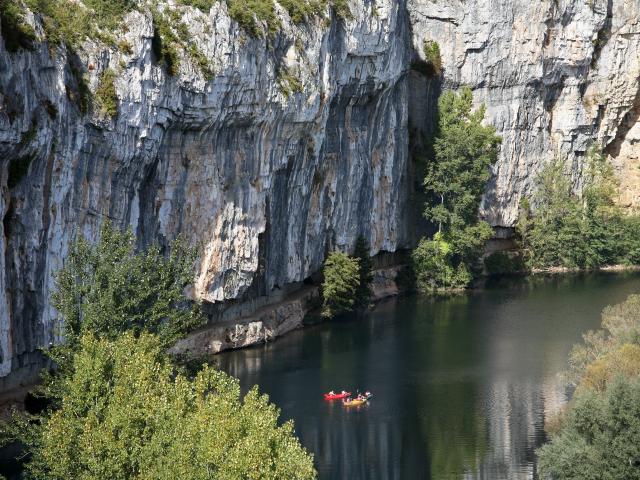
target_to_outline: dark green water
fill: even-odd
[[[598,327],[603,306],[622,301],[629,293],[640,292],[639,274],[592,274],[541,279],[510,280],[464,296],[438,301],[410,297],[382,303],[368,317],[321,324],[291,334],[267,346],[221,354],[215,359],[223,369],[240,378],[243,388],[256,384],[281,407],[283,419],[293,419],[304,447],[313,452],[320,479],[530,479],[536,477],[535,449],[544,441],[543,419],[557,411],[567,400],[569,394],[557,375],[565,368],[569,349],[587,329]],[[352,409],[322,400],[323,391],[347,389],[370,389],[375,396],[367,407]]]

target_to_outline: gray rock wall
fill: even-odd
[[[133,49],[130,55],[89,42],[78,54],[94,91],[104,70],[115,69],[119,112],[116,120],[101,118],[98,111],[83,117],[72,100],[77,88],[66,51],[41,45],[36,51],[11,54],[0,48],[0,87],[5,105],[0,112],[0,212],[4,220],[4,234],[0,236],[0,348],[0,375],[30,364],[36,347],[60,340],[54,312],[46,302],[54,286],[53,275],[63,264],[69,243],[79,232],[94,240],[104,219],[134,230],[141,246],[154,241],[164,245],[181,233],[202,250],[194,285],[194,296],[212,302],[270,294],[274,289],[302,280],[318,270],[328,249],[351,249],[359,234],[370,239],[372,253],[410,246],[408,155],[407,151],[408,89],[404,74],[410,56],[408,23],[404,6],[396,1],[378,2],[375,16],[370,3],[352,5],[353,20],[325,22],[321,18],[302,28],[285,21],[283,33],[268,39],[249,38],[227,15],[224,2],[215,6],[209,15],[187,9],[184,19],[200,49],[209,57],[216,73],[209,83],[187,60],[181,63],[179,74],[172,78],[153,62],[151,17],[140,12],[128,15],[126,39]],[[27,175],[9,189],[9,161],[33,156]],[[302,82],[303,92],[286,95],[279,84],[277,72],[286,68]]]
[[[452,0],[444,1],[408,0],[407,7],[411,20],[414,46],[419,51],[425,39],[437,41],[442,53],[444,69],[444,89],[467,85],[474,89],[474,100],[487,106],[486,122],[495,126],[503,139],[501,155],[483,202],[483,215],[491,224],[509,227],[516,221],[518,204],[522,195],[532,193],[540,166],[557,156],[568,158],[575,184],[578,189],[586,151],[594,141],[608,153],[621,178],[621,203],[634,208],[639,205],[640,170],[635,144],[640,137],[640,128],[637,123],[640,107],[638,78],[640,73],[640,3],[636,0]]]
[[[593,138],[606,149],[622,180],[622,203],[635,207],[640,179],[635,142],[640,136],[638,0],[598,0],[354,0],[350,2],[353,18],[345,21],[316,19],[303,26],[293,25],[282,10],[283,32],[267,40],[248,37],[228,15],[222,1],[207,15],[189,8],[182,15],[198,48],[209,58],[216,75],[210,82],[188,61],[182,62],[179,73],[171,78],[153,61],[151,17],[137,12],[126,19],[130,55],[90,41],[72,58],[65,50],[41,45],[34,51],[9,54],[0,44],[0,213],[4,224],[0,240],[0,376],[34,364],[37,347],[59,340],[53,311],[46,302],[53,288],[53,275],[63,264],[69,242],[80,233],[94,239],[104,219],[134,230],[141,246],[157,241],[164,245],[181,233],[202,249],[193,294],[209,302],[265,296],[318,270],[328,249],[350,249],[360,233],[370,240],[372,254],[412,246],[417,206],[409,154],[410,128],[429,130],[439,83],[411,71],[411,64],[421,53],[424,40],[438,41],[443,59],[442,89],[469,85],[475,90],[475,102],[487,104],[487,119],[504,138],[501,155],[483,202],[482,215],[496,226],[513,226],[521,196],[532,191],[537,170],[555,155],[568,156],[577,187],[585,152]],[[81,114],[76,106],[77,86],[69,64],[82,64],[94,91],[104,70],[115,69],[119,114],[116,120]],[[279,73],[286,69],[302,82],[303,92],[286,95],[279,84]],[[27,174],[15,185],[9,185],[9,162],[32,157]]]

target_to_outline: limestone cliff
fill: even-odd
[[[133,12],[126,17],[122,35],[130,49],[117,49],[89,39],[75,54],[43,42],[33,51],[10,52],[0,44],[0,211],[4,226],[0,241],[0,376],[37,364],[36,347],[58,340],[54,313],[47,303],[55,273],[63,263],[68,244],[79,232],[93,239],[106,218],[123,228],[131,226],[142,246],[154,241],[164,245],[181,233],[202,251],[193,294],[209,302],[270,297],[317,272],[328,249],[350,249],[359,234],[371,240],[371,254],[411,247],[415,212],[413,166],[409,153],[410,133],[429,129],[438,88],[473,87],[476,101],[487,104],[487,119],[504,138],[500,159],[483,203],[483,215],[496,226],[512,226],[521,194],[531,191],[536,170],[555,154],[567,155],[573,163],[575,180],[579,185],[582,160],[592,138],[601,143],[621,173],[626,203],[636,205],[637,161],[633,143],[640,133],[635,121],[640,113],[638,1],[625,0],[447,0],[351,0],[351,18],[312,19],[298,26],[278,7],[283,26],[277,35],[252,37],[229,17],[225,2],[216,3],[208,14],[188,7],[180,10],[194,45],[207,57],[214,74],[210,80],[187,60],[172,77],[154,58],[152,22],[150,12]],[[112,119],[94,109],[83,115],[78,107],[78,67],[85,71],[90,89],[95,92],[105,71],[114,70],[119,115]],[[426,40],[438,42],[444,66],[441,83],[414,70]],[[41,35],[37,17],[28,17]]]

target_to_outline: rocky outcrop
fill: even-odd
[[[227,15],[225,3],[216,4],[207,16],[195,9],[184,9],[183,19],[200,50],[209,57],[216,75],[210,82],[186,60],[173,78],[153,59],[151,14],[135,12],[126,17],[128,53],[87,41],[77,59],[63,49],[42,44],[33,52],[10,53],[0,48],[0,89],[3,101],[0,113],[0,209],[4,222],[4,234],[0,236],[0,348],[0,375],[33,362],[26,358],[40,346],[59,340],[53,311],[46,302],[54,286],[53,275],[62,265],[70,241],[80,233],[95,240],[100,224],[108,218],[120,228],[132,227],[142,247],[154,241],[164,245],[181,233],[202,251],[193,294],[208,302],[265,296],[292,282],[301,281],[319,269],[328,249],[351,249],[359,234],[369,239],[372,253],[410,246],[407,113],[408,91],[404,72],[410,60],[409,33],[404,5],[391,0],[377,3],[375,16],[370,3],[352,5],[353,19],[329,22],[319,18],[300,28],[285,19],[282,32],[272,37],[251,38]],[[107,68],[117,71],[115,85],[119,106],[117,119],[104,118],[96,111],[82,116],[76,104],[80,89],[72,65],[83,64],[90,88],[94,91]],[[288,92],[282,85],[281,71],[297,77],[303,92]],[[9,178],[16,162],[28,162],[28,173],[20,179]]]
[[[536,2],[525,0],[464,0],[440,1],[408,0],[407,8],[411,18],[413,42],[417,49],[427,40],[439,42],[444,68],[444,89],[468,84],[474,91],[474,100],[487,106],[486,122],[495,126],[503,139],[502,149],[493,179],[483,200],[483,214],[491,224],[508,227],[515,223],[520,197],[531,193],[535,185],[535,174],[546,162],[557,156],[568,158],[575,185],[579,188],[586,151],[594,140],[610,156],[622,179],[622,203],[636,208],[639,204],[638,160],[634,145],[640,132],[637,121],[640,111],[639,83],[640,67],[640,4],[634,0],[547,0]]]
[[[33,51],[10,53],[0,44],[0,211],[4,224],[0,243],[0,376],[37,363],[37,347],[59,340],[54,313],[46,302],[53,288],[53,275],[63,263],[69,243],[79,232],[94,240],[104,219],[134,230],[141,247],[155,241],[164,245],[181,233],[201,250],[193,295],[213,304],[269,297],[287,285],[304,280],[319,269],[328,249],[350,249],[359,234],[370,240],[372,254],[412,246],[415,220],[414,169],[409,154],[410,134],[428,131],[433,122],[437,89],[471,85],[477,102],[487,104],[487,119],[503,137],[501,155],[483,202],[483,215],[496,226],[510,227],[516,219],[519,198],[532,191],[536,171],[556,154],[568,156],[577,188],[586,150],[595,138],[621,172],[624,204],[635,206],[638,201],[637,153],[639,93],[638,3],[633,0],[498,0],[494,1],[356,0],[350,2],[352,19],[313,19],[304,25],[294,25],[281,8],[282,31],[274,36],[253,39],[230,18],[222,1],[207,14],[187,7],[181,14],[193,41],[211,62],[215,78],[208,80],[187,60],[173,77],[154,61],[151,14],[137,11],[126,17],[126,52],[90,40],[75,54],[42,43]],[[107,68],[117,72],[118,117],[105,119],[97,110],[85,115],[78,110],[80,64],[94,92]],[[413,69],[427,39],[439,43],[444,68],[442,79],[429,78]],[[294,76],[302,91],[283,86],[283,72]]]

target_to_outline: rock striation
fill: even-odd
[[[228,14],[225,2],[216,3],[208,14],[186,7],[181,14],[193,41],[209,60],[215,74],[209,80],[187,60],[172,77],[154,59],[152,18],[148,12],[133,12],[126,17],[126,52],[89,39],[76,53],[43,42],[32,51],[8,52],[0,42],[0,214],[4,222],[0,237],[0,376],[8,379],[32,373],[39,360],[37,348],[60,340],[54,312],[47,301],[54,286],[53,275],[63,264],[69,243],[80,233],[94,240],[106,218],[121,228],[133,228],[141,247],[156,241],[164,246],[180,234],[201,251],[192,295],[211,304],[262,306],[280,290],[303,281],[319,269],[328,250],[352,248],[359,234],[370,240],[371,254],[410,248],[415,240],[416,184],[410,146],[416,134],[430,132],[438,89],[471,85],[477,103],[487,104],[487,119],[504,138],[500,158],[483,201],[482,215],[496,226],[511,227],[516,219],[519,199],[533,190],[538,169],[557,154],[568,157],[577,189],[586,152],[593,140],[603,147],[622,178],[622,201],[631,208],[640,204],[637,141],[640,137],[639,3],[634,0],[447,0],[352,0],[350,19],[311,19],[304,25],[293,24],[281,8],[282,31],[263,38],[250,37]],[[96,108],[83,115],[78,107],[78,64],[86,72],[89,88],[95,92],[105,71],[116,71],[117,118],[106,117]],[[425,41],[438,42],[444,68],[440,79],[418,72]],[[41,35],[38,19],[29,14],[29,20]],[[285,85],[291,75],[302,89]]]

